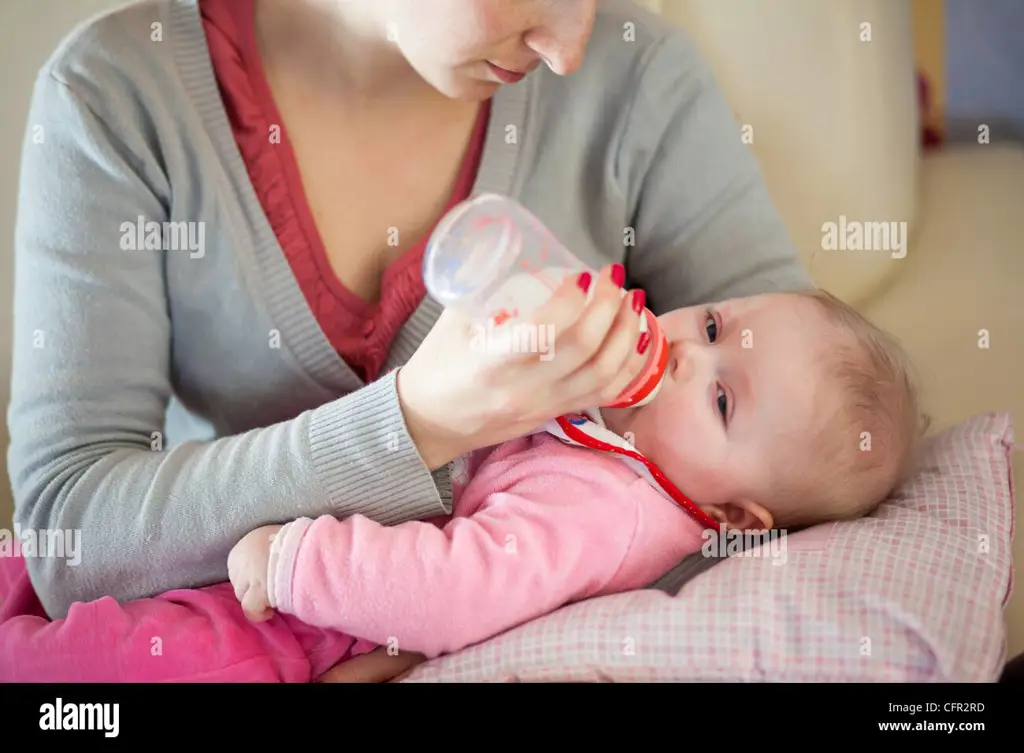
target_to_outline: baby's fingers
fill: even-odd
[[[235,597],[241,603],[249,586],[247,579],[241,578],[233,569],[229,568],[229,578],[232,585]]]
[[[242,598],[241,601],[243,611],[249,620],[255,622],[261,622],[271,618],[274,612],[270,607],[263,587],[258,585],[249,585]]]

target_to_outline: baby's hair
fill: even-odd
[[[810,467],[822,469],[803,478],[799,495],[807,504],[784,504],[781,509],[793,512],[776,521],[776,527],[795,527],[830,520],[850,520],[870,514],[920,470],[921,450],[932,420],[921,408],[918,384],[911,361],[900,342],[835,295],[819,287],[793,293],[814,301],[841,337],[836,343],[830,342],[822,356],[826,370],[825,394],[837,402],[836,411],[823,415],[809,446],[817,457],[808,458]]]

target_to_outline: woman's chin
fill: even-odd
[[[451,87],[451,93],[447,94],[451,98],[467,102],[482,102],[492,98],[501,86],[501,84],[477,79],[465,79],[457,82]]]
[[[475,68],[466,67],[458,69],[451,69],[431,75],[421,74],[434,88],[444,96],[450,99],[466,102],[482,102],[492,98],[502,85],[502,83],[480,76]]]

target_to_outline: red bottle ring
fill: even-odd
[[[629,384],[614,404],[602,407],[613,408],[620,408],[631,407],[646,399],[659,387],[667,367],[669,356],[668,342],[653,313],[645,308],[644,312],[647,320],[648,330],[652,336],[653,351],[648,359],[646,368]]]

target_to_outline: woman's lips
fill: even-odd
[[[513,84],[522,80],[526,74],[509,70],[499,67],[488,61],[488,64],[491,70],[498,79],[507,84]]]

